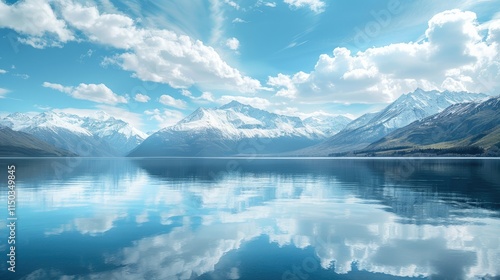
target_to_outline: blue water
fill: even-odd
[[[314,279],[500,279],[500,160],[486,159],[172,159],[0,159],[0,214],[0,247],[2,254],[0,265],[0,279]],[[10,163],[16,165],[17,202],[16,207],[16,273],[8,272],[7,167]]]

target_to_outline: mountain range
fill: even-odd
[[[124,121],[114,118],[103,112],[98,112],[90,116],[83,117],[72,114],[68,114],[60,112],[48,111],[32,116],[21,113],[13,113],[0,120],[0,125],[12,129],[13,131],[24,132],[56,148],[65,150],[80,156],[123,156],[127,154],[148,136]]]
[[[401,95],[398,99],[379,112],[365,114],[349,124],[341,131],[323,142],[316,145],[287,155],[308,156],[326,156],[333,153],[339,153],[352,151],[362,149],[374,142],[379,140],[391,132],[408,125],[413,122],[438,113],[454,104],[478,100],[488,99],[488,95],[463,92],[451,92],[425,91],[419,88],[413,92]]]
[[[212,109],[200,108],[173,126],[165,128],[153,134],[128,155],[133,156],[217,156],[265,154],[285,152],[303,148],[320,142],[344,127],[351,120],[345,117],[323,117],[308,118],[303,121],[299,118],[272,113],[243,104],[236,101],[233,101],[220,107]]]
[[[498,98],[476,93],[425,91],[418,89],[400,97],[381,111],[365,114],[354,120],[345,117],[320,114],[305,119],[273,113],[234,101],[216,108],[199,108],[176,124],[159,130],[148,136],[125,121],[110,116],[103,112],[98,112],[88,116],[80,116],[61,112],[49,111],[35,115],[19,113],[14,113],[0,119],[0,156],[124,156],[139,157],[162,156],[240,156],[259,155],[282,156],[343,156],[347,155],[378,156],[456,154],[475,155],[498,155],[500,136]]]
[[[500,147],[500,95],[481,102],[472,102],[452,105],[442,112],[412,123],[385,136],[357,153],[363,155],[372,155],[382,156],[426,154],[459,154],[466,155],[470,154],[499,155]]]

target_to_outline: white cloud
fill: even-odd
[[[393,101],[402,93],[413,91],[418,87],[428,90],[465,90],[471,92],[496,92],[500,86],[500,45],[496,36],[497,28],[495,24],[490,25],[487,34],[482,35],[474,13],[451,10],[437,14],[431,19],[423,41],[416,43],[401,43],[371,48],[353,55],[347,48],[335,48],[332,55],[321,54],[312,72],[308,73],[300,72],[292,76],[279,74],[275,77],[269,77],[268,84],[277,89],[277,96],[295,98],[308,102],[376,103]]]
[[[256,7],[265,6],[273,8],[276,7],[276,2],[269,2],[261,0],[258,0],[256,4],[255,5]]]
[[[184,118],[184,114],[178,111],[174,110],[165,109],[162,111],[158,109],[154,109],[152,110],[147,110],[143,113],[147,115],[148,115],[150,120],[156,120],[158,123],[158,128],[162,128],[174,125],[179,121],[183,119]]]
[[[125,70],[133,72],[133,76],[145,81],[150,81],[167,84],[175,88],[184,88],[196,84],[206,90],[235,90],[239,92],[254,92],[262,88],[259,81],[244,75],[238,70],[228,65],[213,48],[206,45],[200,41],[168,30],[138,27],[133,19],[125,15],[113,13],[113,9],[101,13],[97,7],[68,0],[58,2],[58,6],[63,19],[57,19],[56,14],[47,0],[24,0],[12,5],[0,3],[0,28],[5,27],[13,29],[27,36],[19,39],[23,42],[39,48],[51,45],[57,45],[75,39],[68,26],[83,34],[90,41],[126,51],[111,58],[105,58],[107,63],[115,63]],[[221,38],[223,18],[220,0],[212,1],[214,24],[214,39]],[[238,5],[233,1],[225,1],[232,6]],[[47,40],[49,36],[52,41]]]
[[[71,93],[72,89],[72,87],[67,87],[63,86],[60,84],[45,82],[42,85],[43,87],[50,88],[66,93]]]
[[[134,98],[137,102],[140,102],[145,103],[149,101],[150,99],[150,97],[146,95],[140,94],[141,93],[137,94],[136,94]]]
[[[68,3],[62,7],[62,13],[65,20],[72,26],[84,32],[88,37],[92,41],[118,48],[128,49],[140,42],[141,38],[141,30],[136,29],[133,20],[126,16],[118,14],[100,14],[96,7],[87,7],[77,3]]]
[[[70,25],[82,31],[92,41],[117,48],[126,50],[126,52],[107,59],[107,63],[112,62],[117,64],[124,70],[133,72],[133,76],[142,80],[168,84],[175,88],[185,88],[197,84],[206,89],[215,89],[236,90],[242,92],[254,92],[260,89],[261,85],[259,81],[243,75],[240,71],[228,65],[212,47],[207,46],[201,41],[192,39],[185,35],[180,35],[171,31],[159,29],[146,29],[137,27],[132,19],[124,15],[101,13],[94,7],[89,7],[76,3],[69,2],[63,5],[62,12],[63,16]]]
[[[120,119],[126,122],[131,124],[134,127],[140,129],[144,126],[143,125],[142,115],[137,113],[131,112],[126,109],[112,106],[104,105],[98,105],[95,107],[102,111],[117,119]]]
[[[230,6],[238,10],[240,9],[240,7],[236,2],[229,0],[224,0],[224,4],[225,3]]]
[[[0,74],[4,74],[8,72],[9,71],[3,70],[5,69],[0,69]]]
[[[181,94],[184,96],[188,97],[192,97],[192,94],[189,90],[185,89],[181,89]]]
[[[212,93],[210,92],[203,92],[199,98],[198,99],[209,101],[214,101],[214,97]]]
[[[248,23],[248,22],[240,18],[237,18],[233,19],[232,23]]]
[[[67,27],[65,22],[57,18],[48,0],[27,0],[15,2],[17,3],[10,5],[0,1],[0,28],[4,27],[13,29],[22,35],[27,36],[19,38],[19,41],[30,45],[36,48],[42,48],[48,46],[58,45],[65,42],[70,41],[75,39],[72,33]]]
[[[282,89],[277,91],[276,96],[286,97],[291,99],[295,98],[298,92],[297,87],[296,89],[296,84],[300,84],[305,82],[310,75],[301,71],[297,73],[292,77],[280,73],[277,77],[269,77],[268,84],[274,87],[278,87]]]
[[[80,83],[77,87],[69,86],[64,86],[60,84],[45,82],[42,85],[43,87],[50,88],[66,93],[71,96],[77,99],[93,101],[94,102],[114,105],[118,103],[128,103],[125,97],[117,95],[113,91],[103,84],[88,84]]]
[[[290,7],[295,8],[301,8],[306,7],[316,13],[321,13],[324,11],[325,7],[326,6],[324,2],[320,0],[284,0],[284,3],[288,4]]]
[[[164,105],[173,107],[178,108],[186,108],[186,104],[187,105],[185,101],[178,99],[176,99],[169,95],[161,95],[159,99],[159,102]]]
[[[226,104],[234,100],[239,102],[245,104],[255,107],[255,108],[264,109],[268,108],[271,104],[268,100],[263,98],[257,97],[234,96],[233,96],[225,95],[224,95],[215,101],[220,104]]]
[[[212,102],[214,101],[214,97],[212,93],[210,92],[202,92],[202,94],[201,95],[197,97],[193,96],[191,92],[189,90],[183,89],[182,88],[181,93],[182,95],[187,97],[191,99],[191,100],[200,101],[207,101]]]
[[[227,47],[232,50],[238,50],[240,43],[238,39],[234,37],[233,37],[229,39],[227,39],[226,44]]]

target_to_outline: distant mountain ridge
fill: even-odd
[[[0,125],[8,127],[15,131],[24,132],[34,136],[39,139],[56,147],[70,151],[78,155],[85,156],[118,156],[125,155],[143,141],[148,136],[124,121],[112,117],[103,112],[98,112],[94,115],[90,116],[82,117],[76,115],[59,112],[48,111],[36,115],[32,117],[26,114],[20,113],[13,113],[0,120]]]
[[[375,153],[387,155],[409,154],[420,153],[459,153],[469,154],[500,155],[500,96],[496,96],[481,102],[472,102],[452,105],[442,112],[412,123],[389,134],[380,140],[373,143],[364,149],[365,153]],[[361,149],[360,153],[364,153]]]
[[[191,114],[173,126],[165,128],[153,134],[129,154],[132,156],[180,156],[184,155],[193,156],[217,156],[251,154],[261,154],[287,151],[304,147],[317,143],[327,137],[328,133],[320,129],[326,126],[318,121],[318,127],[306,123],[297,117],[288,116],[276,114],[234,101],[214,109],[199,108]],[[332,127],[327,128],[331,130],[336,128]]]
[[[317,145],[290,153],[287,155],[312,156],[325,156],[332,153],[336,153],[345,152],[362,149],[393,131],[416,121],[443,111],[448,107],[454,104],[467,102],[484,99],[488,98],[489,95],[463,92],[450,92],[426,91],[418,89],[413,92],[401,95],[398,99],[379,112],[366,114],[355,120],[334,136]]]
[[[373,155],[376,150],[376,154],[395,155],[400,151],[424,149],[431,154],[436,150],[448,149],[452,151],[472,153],[481,150],[493,154],[500,145],[498,141],[500,130],[497,126],[498,114],[498,102],[487,95],[463,92],[443,92],[418,90],[404,94],[381,111],[364,115],[352,121],[348,118],[319,112],[314,116],[305,119],[273,113],[234,101],[216,108],[199,108],[176,124],[147,135],[126,122],[100,112],[85,117],[59,112],[49,111],[34,115],[14,113],[0,119],[0,128],[4,129],[0,144],[5,151],[10,144],[16,151],[15,140],[19,137],[21,143],[36,154],[44,154],[33,148],[37,145],[45,147],[49,154],[57,155],[146,157],[153,156],[253,156],[261,155],[278,156],[319,156],[357,154]],[[467,151],[466,146],[478,148]]]
[[[303,124],[316,128],[321,131],[326,135],[324,136],[330,137],[341,131],[343,129],[350,123],[354,120],[347,117],[340,115],[336,116],[315,116],[309,117],[303,120]]]

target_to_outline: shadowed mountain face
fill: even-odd
[[[5,157],[46,157],[69,156],[76,156],[76,154],[55,147],[27,133],[15,131],[7,127],[0,127],[0,156]]]
[[[500,97],[493,97],[481,103],[468,103],[458,104],[451,106],[442,112],[411,124],[395,131],[378,141],[368,146],[366,150],[371,151],[384,150],[384,154],[390,154],[397,150],[409,152],[416,147],[418,147],[418,151],[425,152],[425,149],[447,149],[451,151],[455,149],[457,153],[460,153],[460,149],[464,149],[474,147],[486,150],[485,155],[492,154],[490,155],[499,154],[500,146]]]
[[[137,157],[146,156],[215,156],[264,154],[285,152],[302,148],[318,143],[334,130],[344,126],[346,122],[345,118],[337,119],[328,126],[329,120],[311,119],[303,122],[300,118],[275,114],[233,101],[216,109],[208,109],[200,108],[174,126],[163,129],[152,135],[128,155]]]
[[[309,156],[327,156],[328,154],[342,152],[358,150],[364,148],[374,142],[379,140],[390,132],[416,121],[440,112],[453,104],[467,102],[487,98],[487,95],[461,92],[450,92],[424,91],[418,88],[415,92],[404,94],[383,110],[377,113],[372,113],[362,116],[350,124],[346,126],[346,128],[327,140],[315,146],[291,153],[291,154]]]

